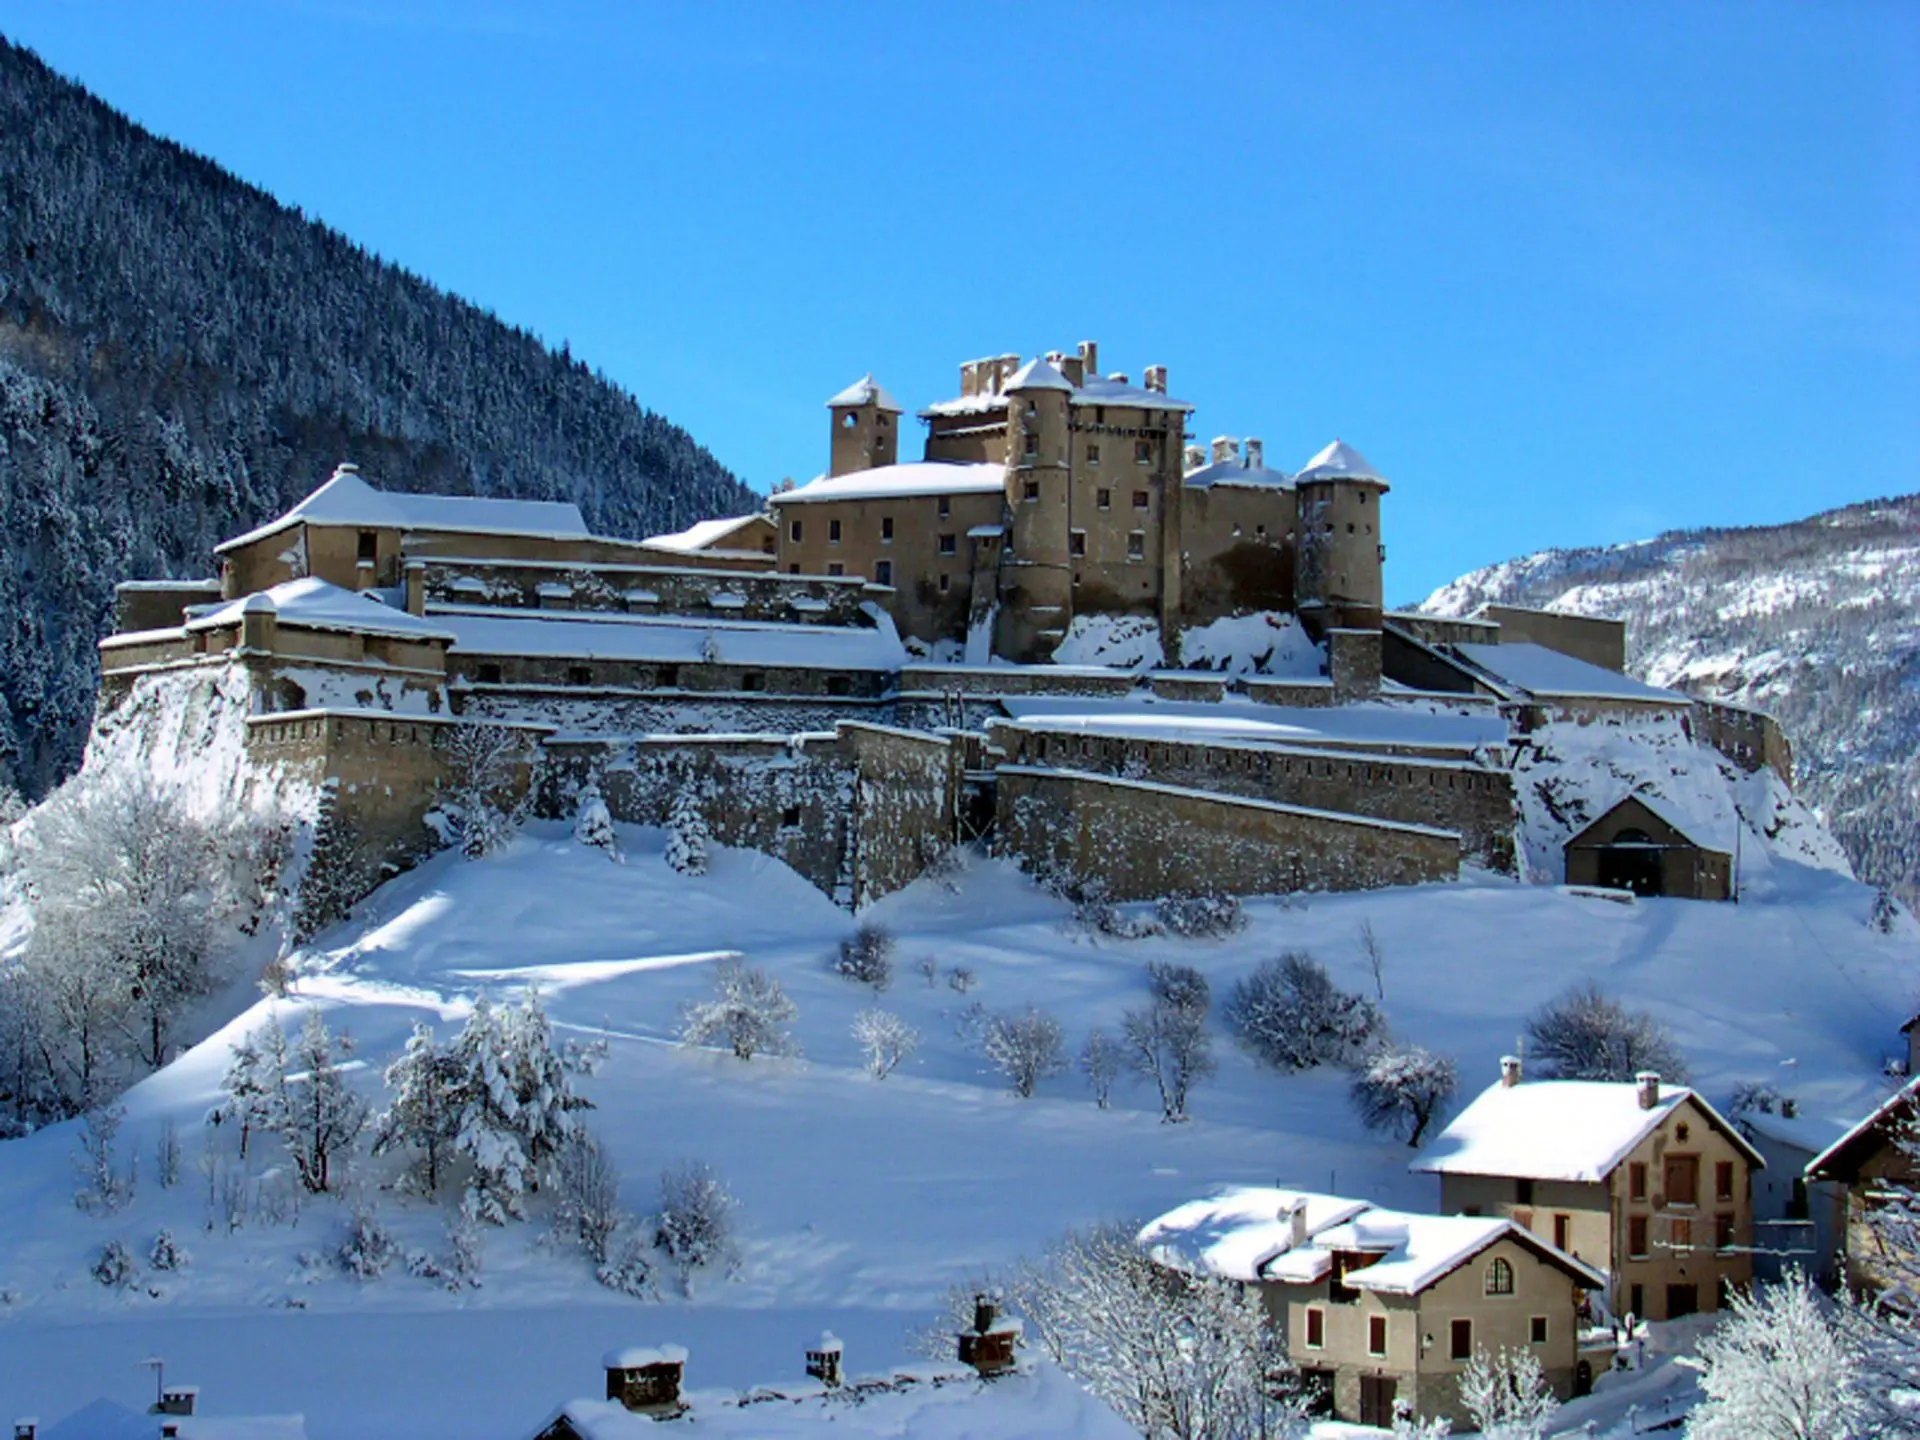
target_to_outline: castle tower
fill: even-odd
[[[1390,487],[1359,451],[1339,440],[1315,455],[1296,476],[1296,594],[1300,619],[1317,636],[1334,629],[1379,629],[1382,620],[1384,544],[1382,540],[1381,499]]]
[[[896,400],[869,374],[827,401],[832,415],[831,477],[898,463],[899,418],[903,412]]]
[[[1001,568],[998,653],[1020,661],[1046,660],[1064,637],[1072,618],[1071,518],[1069,488],[1071,383],[1046,359],[1035,359],[1017,371],[1003,387],[1008,399],[1006,495],[1011,524]]]

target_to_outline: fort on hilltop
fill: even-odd
[[[1193,405],[1169,395],[1166,367],[1101,376],[1093,343],[1073,352],[967,362],[958,397],[926,406],[923,458],[900,461],[902,406],[870,375],[831,398],[827,473],[771,497],[766,514],[716,518],[677,534],[634,540],[592,535],[574,505],[389,493],[345,465],[292,511],[217,548],[218,579],[122,585],[115,633],[102,642],[103,683],[94,749],[136,743],[181,765],[227,763],[222,803],[279,806],[307,829],[319,921],[443,841],[435,826],[475,732],[510,736],[513,759],[498,783],[519,806],[564,819],[592,786],[621,820],[664,825],[677,806],[697,805],[714,839],[771,853],[850,906],[906,885],[954,843],[984,842],[1065,890],[1129,901],[1176,893],[1262,893],[1447,881],[1466,864],[1515,870],[1515,758],[1545,724],[1652,726],[1715,747],[1742,770],[1792,776],[1787,740],[1768,717],[1631,680],[1621,623],[1503,608],[1456,620],[1393,612],[1382,605],[1389,481],[1353,446],[1336,439],[1293,474],[1269,467],[1260,439],[1189,443]],[[1723,840],[1628,795],[1580,819],[1556,878],[1642,893],[1725,898],[1736,881]]]

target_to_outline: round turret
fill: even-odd
[[[999,652],[1025,660],[1045,660],[1064,637],[1072,618],[1072,564],[1068,504],[1071,384],[1047,359],[1035,359],[1019,369],[1003,386],[1008,401],[1006,491],[1011,523],[1009,559],[1016,573],[1003,598]]]
[[[1314,456],[1295,477],[1296,503],[1297,602],[1302,621],[1318,634],[1333,629],[1378,629],[1383,615],[1383,549],[1380,499],[1390,488],[1384,477],[1354,448],[1338,440]]]

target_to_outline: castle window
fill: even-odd
[[[568,681],[570,685],[582,686],[590,684],[592,679],[590,667],[582,665],[569,666],[568,673]]]
[[[1083,556],[1087,553],[1086,546],[1086,532],[1082,530],[1075,530],[1070,533],[1069,553],[1075,556]]]
[[[880,411],[876,413],[877,425],[881,428],[887,428],[891,417],[884,411]]]
[[[1039,500],[1039,485],[1037,480],[1028,479],[1023,484],[1023,499],[1028,502],[1033,502]]]
[[[655,682],[658,687],[665,688],[676,688],[678,684],[678,669],[676,665],[667,664],[657,667],[655,674]]]
[[[957,543],[956,536],[951,533],[941,533],[938,538],[938,552],[943,555],[953,555],[957,553]]]
[[[1024,438],[1024,450],[1026,455],[1031,456],[1037,455],[1039,450],[1039,437],[1036,431],[1028,431]]]
[[[938,588],[941,594],[947,593],[950,588],[950,576],[945,573],[941,573],[938,578]]]
[[[357,555],[358,563],[362,565],[373,565],[377,558],[377,532],[372,530],[361,530],[358,534],[358,550]]]
[[[789,564],[788,573],[796,576],[801,573],[801,566],[796,562]]]
[[[748,692],[758,692],[764,689],[764,676],[762,672],[753,670],[741,672],[739,689]]]
[[[891,585],[893,581],[893,563],[889,560],[880,560],[875,563],[875,582],[882,585]]]
[[[1150,503],[1150,496],[1148,491],[1136,489],[1133,493],[1133,508],[1140,510],[1148,510]]]
[[[881,518],[881,538],[884,543],[890,543],[894,537],[894,522],[891,516]]]
[[[803,532],[803,523],[799,520],[793,520],[790,525],[790,538],[792,542],[798,543],[802,540]]]
[[[1137,464],[1150,464],[1152,460],[1152,446],[1150,441],[1142,439],[1135,442],[1135,458]]]
[[[1100,448],[1098,444],[1088,444],[1086,451],[1087,464],[1093,465],[1100,463]]]
[[[1485,1274],[1485,1293],[1489,1296],[1506,1296],[1514,1293],[1514,1273],[1511,1263],[1504,1258],[1496,1256],[1487,1267]]]
[[[488,662],[477,665],[475,677],[478,683],[487,684],[500,684],[502,679],[502,670],[500,664]]]
[[[1646,1258],[1649,1253],[1648,1234],[1648,1218],[1643,1215],[1633,1215],[1628,1217],[1628,1258]]]
[[[1106,488],[1099,488],[1096,493],[1097,508],[1103,511],[1110,510],[1112,494],[1111,490]]]
[[[1128,558],[1132,560],[1144,560],[1145,536],[1145,531],[1136,530],[1129,533],[1128,542]]]
[[[831,696],[846,696],[850,694],[851,685],[849,677],[844,675],[832,675],[826,678],[826,691]]]
[[[941,496],[938,503],[938,516],[942,519],[950,518],[952,506],[951,498],[947,496]]]
[[[830,562],[827,568],[828,577],[840,577],[844,576],[845,572],[844,564],[840,562]]]
[[[782,810],[781,825],[785,828],[796,828],[800,822],[800,808],[796,805],[789,805]]]
[[[829,521],[829,544],[840,544],[842,537],[842,522],[836,518]]]

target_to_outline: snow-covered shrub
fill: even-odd
[[[1882,888],[1877,891],[1869,920],[1869,927],[1880,935],[1891,935],[1898,932],[1905,908],[1897,897],[1888,889]]]
[[[1686,1083],[1689,1069],[1670,1032],[1648,1012],[1632,1011],[1602,993],[1595,983],[1577,985],[1538,1011],[1526,1021],[1532,1052],[1544,1065],[1552,1078],[1623,1082],[1632,1080],[1641,1072],[1654,1072],[1670,1083]]]
[[[661,1202],[655,1221],[655,1243],[661,1252],[684,1272],[730,1265],[734,1256],[734,1233],[737,1202],[711,1167],[694,1160],[667,1170],[661,1176]]]
[[[1171,1272],[1153,1263],[1135,1242],[1131,1226],[1109,1226],[1066,1236],[1039,1263],[1022,1265],[1004,1287],[1009,1306],[1024,1321],[1026,1341],[1087,1388],[1143,1435],[1197,1440],[1215,1436],[1294,1435],[1304,1423],[1307,1396],[1291,1379],[1255,1288]]]
[[[297,1041],[288,1052],[287,1065],[277,1077],[281,1093],[276,1109],[280,1133],[294,1161],[302,1183],[311,1194],[331,1191],[341,1162],[351,1154],[368,1120],[368,1102],[348,1085],[337,1062],[353,1048],[346,1036],[336,1040],[317,1010],[310,1012]]]
[[[582,1128],[561,1148],[553,1167],[554,1231],[564,1243],[576,1245],[598,1264],[608,1263],[611,1241],[629,1219],[620,1202],[620,1176],[611,1156],[599,1139]]]
[[[364,1281],[378,1278],[400,1255],[399,1247],[388,1229],[370,1208],[357,1206],[348,1224],[348,1231],[337,1253],[338,1262],[349,1276]]]
[[[484,1233],[463,1215],[457,1213],[447,1221],[446,1236],[447,1246],[446,1257],[441,1266],[447,1286],[456,1289],[480,1288],[484,1263]]]
[[[1418,1417],[1406,1401],[1397,1401],[1391,1433],[1393,1440],[1448,1440],[1452,1433],[1451,1421],[1444,1417],[1425,1419]]]
[[[132,1255],[122,1241],[113,1238],[105,1244],[90,1268],[91,1275],[98,1283],[109,1288],[124,1289],[134,1284],[138,1276],[138,1267]]]
[[[1753,1113],[1766,1114],[1791,1114],[1797,1107],[1797,1101],[1783,1094],[1771,1081],[1743,1081],[1736,1083],[1732,1090],[1728,1110],[1730,1115]]]
[[[1031,1098],[1039,1081],[1058,1073],[1065,1067],[1063,1030],[1058,1021],[1049,1014],[1031,1006],[1026,1011],[993,1016],[987,1019],[979,1037],[986,1059],[1009,1081],[1018,1097]]]
[[[1104,887],[1089,884],[1084,890],[1074,909],[1074,926],[1090,934],[1125,940],[1148,938],[1165,933],[1162,925],[1154,918],[1134,914],[1107,899]]]
[[[1327,1065],[1351,1065],[1385,1029],[1379,1009],[1366,998],[1340,990],[1320,964],[1305,952],[1288,952],[1276,960],[1267,961],[1233,987],[1224,1010],[1228,1025],[1243,1047],[1259,1061],[1287,1072]]]
[[[162,1228],[155,1237],[149,1249],[148,1262],[153,1271],[172,1272],[185,1268],[191,1261],[191,1255],[176,1239],[169,1229]]]
[[[697,800],[691,793],[683,790],[676,799],[669,818],[669,833],[664,854],[665,862],[679,874],[694,876],[704,875],[708,870],[710,836],[706,822]]]
[[[238,1148],[242,1160],[248,1157],[254,1137],[262,1132],[277,1131],[280,1121],[280,1103],[283,1098],[281,1079],[286,1069],[285,1033],[271,1020],[258,1031],[233,1043],[224,1082],[225,1098],[215,1114],[216,1123],[233,1123],[239,1126]]]
[[[576,814],[574,835],[577,843],[600,851],[617,863],[621,858],[617,835],[610,811],[600,790],[590,786],[581,793]]]
[[[1099,1109],[1109,1108],[1112,1087],[1125,1060],[1125,1051],[1122,1044],[1096,1027],[1089,1034],[1079,1058],[1079,1064]]]
[[[452,729],[445,743],[447,778],[444,794],[458,848],[469,858],[479,858],[497,851],[511,837],[519,819],[512,794],[523,755],[522,737],[509,726],[464,723]]]
[[[871,922],[860,925],[854,934],[841,942],[834,968],[839,975],[855,982],[872,986],[876,992],[884,991],[891,983],[893,971],[895,944],[894,936],[885,928]]]
[[[947,973],[949,987],[957,993],[963,995],[967,994],[977,985],[977,974],[971,967],[954,965]]]
[[[637,1235],[623,1231],[611,1244],[609,1259],[596,1268],[595,1275],[601,1285],[631,1297],[644,1300],[658,1298],[653,1275],[653,1254],[648,1244]]]
[[[1748,1440],[1752,1437],[1780,1437],[1784,1440],[1818,1440],[1874,1434],[1856,1391],[1862,1378],[1860,1359],[1831,1315],[1831,1306],[1797,1270],[1783,1281],[1751,1295],[1735,1290],[1720,1324],[1697,1347],[1706,1399],[1689,1417],[1688,1440]]]
[[[1458,1377],[1458,1392],[1461,1405],[1467,1410],[1484,1440],[1540,1440],[1559,1403],[1536,1355],[1527,1348],[1491,1352],[1477,1350]]]
[[[939,962],[936,956],[928,955],[921,958],[917,963],[916,967],[930,989],[937,985],[939,976]]]
[[[465,1074],[459,1058],[438,1046],[431,1028],[417,1022],[406,1046],[385,1071],[384,1082],[389,1093],[388,1108],[374,1120],[373,1155],[401,1152],[409,1158],[401,1179],[402,1186],[425,1196],[435,1195],[455,1147],[462,1116]]]
[[[1175,988],[1183,1004],[1158,994],[1147,1007],[1127,1011],[1122,1018],[1122,1034],[1128,1062],[1134,1070],[1154,1083],[1163,1108],[1163,1120],[1178,1123],[1187,1120],[1187,1100],[1191,1087],[1213,1073],[1216,1067],[1206,1024],[1204,981],[1198,995],[1190,988]]]
[[[285,955],[276,955],[263,963],[257,982],[257,987],[263,995],[273,999],[287,999],[292,992],[296,975],[290,960]]]
[[[131,1200],[135,1189],[134,1172],[119,1170],[116,1148],[117,1139],[125,1117],[124,1109],[114,1107],[97,1107],[86,1112],[78,1137],[74,1168],[82,1186],[74,1197],[76,1207],[89,1214],[112,1214]]]
[[[1157,902],[1155,912],[1158,922],[1168,933],[1187,938],[1221,938],[1244,929],[1246,920],[1240,901],[1231,895],[1180,895],[1166,897]]]
[[[715,969],[715,995],[708,1000],[687,1002],[681,1009],[681,1040],[686,1045],[702,1045],[723,1038],[737,1058],[747,1061],[757,1054],[788,1054],[796,1048],[788,1027],[798,1011],[777,981],[761,969],[743,965],[737,958],[721,962]]]
[[[872,1007],[857,1013],[853,1020],[852,1034],[863,1050],[868,1071],[875,1079],[883,1079],[918,1048],[920,1032],[899,1015]]]
[[[1194,1011],[1204,1018],[1211,1008],[1211,989],[1206,977],[1194,966],[1156,961],[1148,964],[1147,971],[1149,992],[1156,1001],[1161,1001],[1177,1009]]]
[[[1370,1131],[1390,1133],[1417,1147],[1431,1124],[1458,1089],[1458,1068],[1453,1058],[1434,1054],[1417,1045],[1397,1046],[1387,1042],[1371,1052],[1355,1073],[1349,1093],[1363,1123]]]

